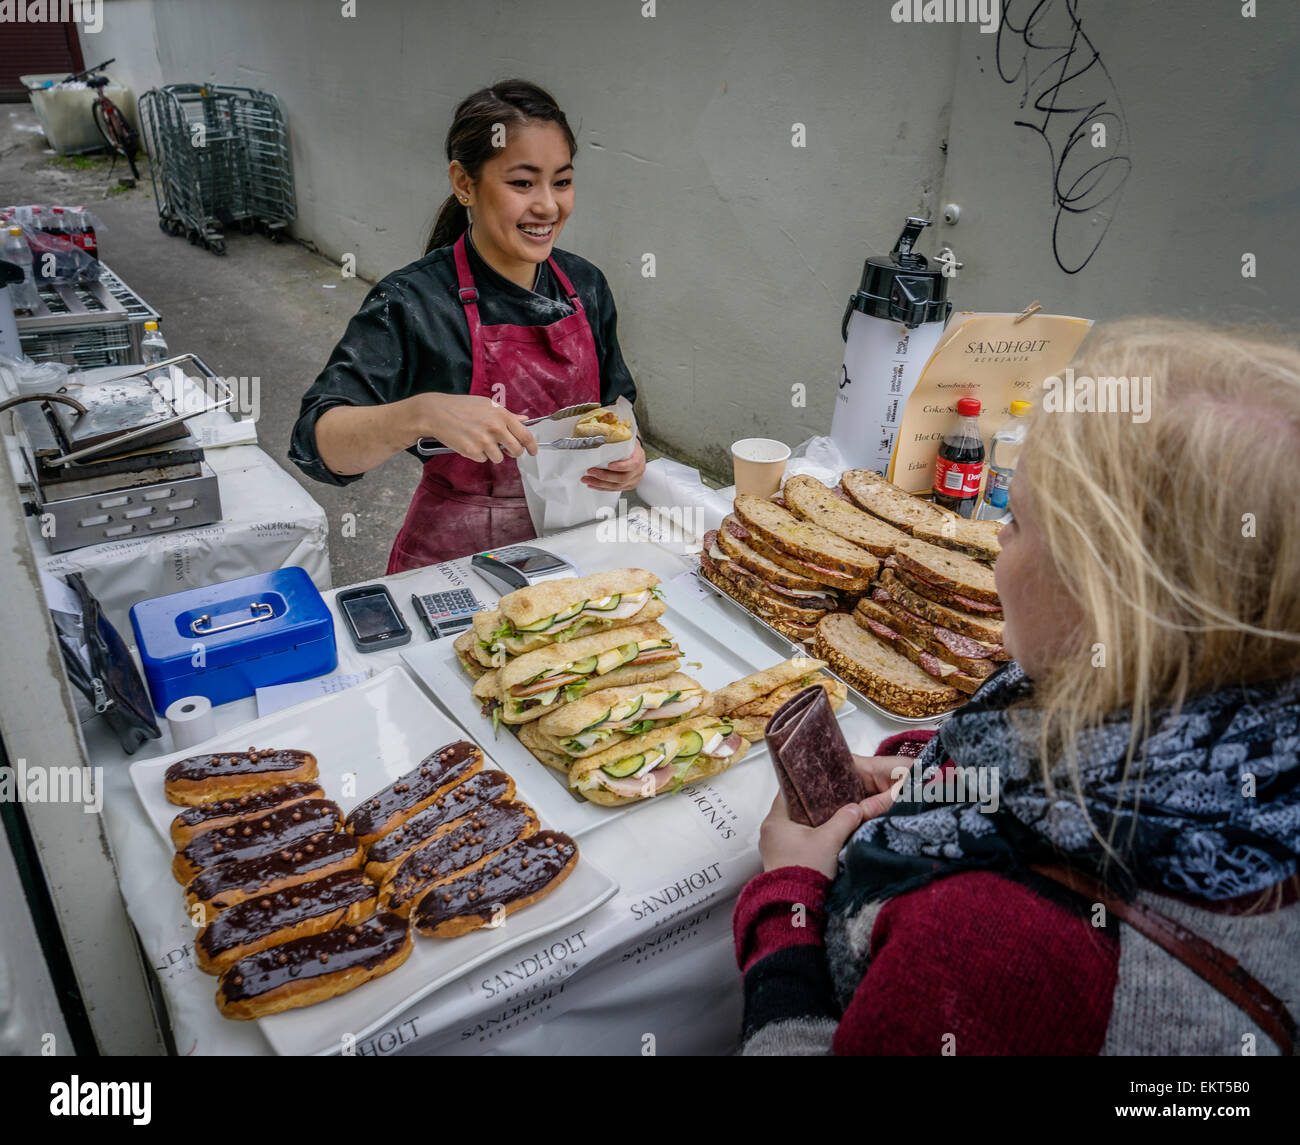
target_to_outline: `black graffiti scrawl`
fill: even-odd
[[[1098,50],[1086,34],[1079,14],[1080,0],[1005,0],[996,46],[997,72],[1003,81],[1021,89],[1020,108],[1028,113],[1014,123],[1040,135],[1048,148],[1052,172],[1052,198],[1057,209],[1052,231],[1053,253],[1059,268],[1067,274],[1077,273],[1089,264],[1109,229],[1133,163],[1127,153],[1128,129],[1117,88]],[[1095,145],[1104,131],[1104,146]]]

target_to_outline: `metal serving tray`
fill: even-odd
[[[911,726],[926,727],[937,726],[958,708],[936,715],[921,717],[907,717],[894,713],[866,695],[828,666],[825,670],[843,682],[858,703],[897,723]],[[792,640],[715,585],[700,573],[697,561],[692,572],[697,583],[754,622],[760,624],[775,636],[789,646],[798,654],[812,655],[808,646]]]

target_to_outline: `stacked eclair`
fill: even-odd
[[[198,927],[194,956],[201,970],[219,976],[217,1006],[227,1018],[252,1019],[325,1000],[401,966],[412,950],[412,930],[435,937],[451,937],[502,920],[556,887],[577,863],[577,846],[566,836],[542,830],[532,809],[514,800],[514,783],[502,772],[484,770],[482,751],[462,740],[442,748],[344,816],[317,783],[317,762],[308,751],[251,749],[191,757],[170,765],[164,782],[167,799],[185,807],[172,822],[173,874],[185,887],[186,903]]]

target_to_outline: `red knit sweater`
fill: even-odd
[[[825,905],[831,880],[807,867],[786,867],[758,875],[741,892],[734,915],[735,946],[745,985],[745,1048],[747,1052],[864,1054],[1089,1055],[1104,1052],[1142,1052],[1140,1037],[1126,1050],[1127,1031],[1112,1028],[1112,1010],[1130,1014],[1131,999],[1118,1006],[1121,971],[1121,928],[1115,919],[1096,927],[1090,905],[1049,880],[1030,875],[1025,883],[986,870],[956,874],[865,909],[854,919],[827,919]],[[1189,989],[1189,1005],[1204,1008],[1223,1001]],[[1156,966],[1156,975],[1190,973],[1170,959]],[[896,737],[881,744],[881,755],[898,749]],[[828,922],[839,938],[827,951]],[[1144,989],[1134,973],[1126,989]],[[1291,907],[1285,924],[1293,927],[1297,908]],[[1231,913],[1235,904],[1222,904],[1221,913]]]

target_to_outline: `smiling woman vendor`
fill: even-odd
[[[588,261],[554,246],[574,206],[573,163],[576,142],[563,112],[548,93],[527,81],[509,80],[471,94],[458,107],[445,144],[453,193],[442,205],[424,257],[378,282],[348,326],[323,371],[304,396],[288,452],[291,460],[317,481],[346,485],[402,450],[414,453],[417,439],[431,436],[457,452],[424,460],[423,474],[389,556],[388,574],[534,538],[515,458],[538,448],[524,421],[582,402],[635,400],[635,387],[618,347],[615,304],[603,273]],[[587,470],[582,483],[599,490],[634,489],[645,468],[640,441],[630,458]]]

